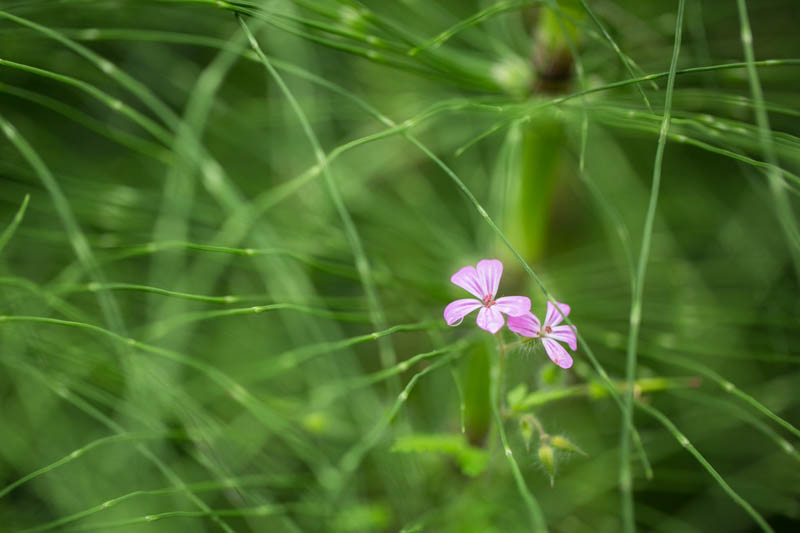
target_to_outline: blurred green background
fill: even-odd
[[[630,0],[493,1],[281,0],[272,1],[2,0],[0,4],[0,455],[0,530],[441,532],[794,531],[800,526],[800,348],[800,238],[796,216],[800,183],[800,7],[795,0],[642,2]],[[457,329],[445,326],[441,310],[465,292],[448,282],[452,272],[484,258],[500,258],[505,266],[500,295],[526,294],[542,319],[548,296],[567,303],[582,339],[569,371],[552,365],[538,341],[523,342],[504,328],[507,362],[502,393],[491,372],[499,362],[497,343],[468,316]],[[624,413],[631,413],[639,440],[628,446]]]

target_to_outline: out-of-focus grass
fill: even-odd
[[[796,7],[786,0],[729,3],[687,2],[683,22],[676,15],[679,3],[601,2],[321,2],[116,1],[4,3],[0,8],[0,383],[0,521],[7,530],[240,531],[622,531],[791,531],[800,520],[798,452],[798,234],[796,216],[800,157]],[[548,296],[569,303],[582,340],[572,370],[555,369],[541,348],[507,334],[506,390],[488,394],[491,371],[499,361],[494,341],[468,318],[458,329],[446,328],[440,311],[462,293],[447,280],[456,269],[488,256],[504,259],[503,294],[527,294],[541,317]],[[534,425],[579,446],[589,457],[557,449],[552,489]],[[637,441],[625,438],[628,405]],[[684,32],[673,61],[676,26]]]

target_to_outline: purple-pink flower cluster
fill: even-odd
[[[570,314],[571,308],[566,304],[548,302],[544,324],[530,311],[531,303],[529,298],[522,296],[509,296],[497,298],[497,293],[503,270],[502,262],[494,258],[478,261],[477,267],[469,266],[463,267],[451,277],[451,282],[466,290],[478,299],[461,299],[451,302],[444,310],[444,317],[447,324],[453,326],[460,324],[465,316],[478,309],[477,326],[494,334],[498,332],[506,322],[504,315],[508,316],[507,324],[510,330],[522,336],[540,339],[550,359],[560,367],[566,369],[572,367],[573,361],[567,350],[556,341],[565,342],[573,351],[577,349],[576,327],[567,325],[561,325],[563,318]]]

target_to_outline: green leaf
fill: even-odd
[[[434,452],[449,455],[457,461],[463,474],[472,477],[479,475],[487,466],[489,457],[487,451],[469,445],[463,435],[447,434],[413,434],[399,437],[392,448],[392,452],[409,453]]]
[[[526,395],[528,390],[526,384],[521,383],[515,387],[507,393],[507,402],[512,408],[520,402]]]

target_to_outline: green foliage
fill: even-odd
[[[800,181],[800,41],[794,0],[645,2],[630,0],[472,0],[460,2],[352,0],[45,0],[1,3],[0,22],[0,531],[373,531],[444,532],[793,531],[799,529],[800,245],[797,216]],[[505,329],[495,338],[476,327],[474,313],[453,329],[441,320],[444,305],[467,294],[447,281],[458,268],[492,256],[505,261],[501,295],[526,294],[542,319],[548,298],[568,303],[580,341],[568,372],[551,363],[537,338],[523,341]]]
[[[435,452],[451,456],[458,464],[463,474],[474,477],[483,472],[487,466],[489,457],[485,450],[469,445],[462,435],[434,434],[411,434],[400,437],[390,449],[395,452],[413,453],[428,452]]]

